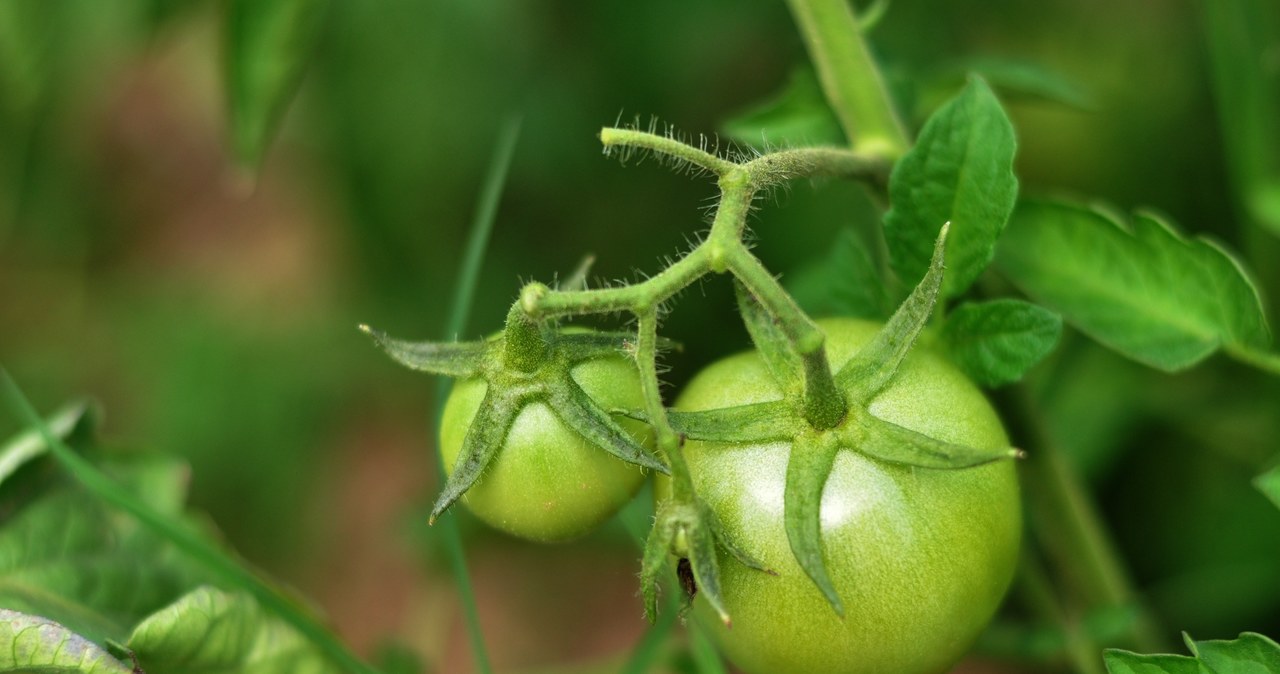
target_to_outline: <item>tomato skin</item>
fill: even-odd
[[[726,629],[703,598],[695,600],[695,615],[708,627],[728,658],[747,674],[855,674],[864,673],[924,674],[945,671],[959,659],[994,614],[1013,576],[1019,547],[1021,520],[1015,469],[1010,460],[962,470],[934,470],[885,464],[853,451],[841,451],[824,491],[821,514],[827,566],[847,611],[842,621],[793,558],[783,525],[783,499],[789,444],[735,445],[689,442],[685,451],[697,492],[717,512],[730,538],[779,573],[774,577],[747,568],[720,551],[722,593],[734,624]],[[917,346],[887,388],[870,404],[873,415],[943,440],[983,447],[1005,447],[1008,441],[999,420],[979,390],[944,359]],[[700,410],[779,399],[781,395],[757,354],[748,352],[717,361],[693,378],[676,402],[677,409]],[[847,319],[818,321],[828,336],[827,351],[836,368],[878,332],[879,324]],[[669,487],[659,485],[660,499]]]
[[[562,542],[584,536],[609,518],[635,495],[646,476],[639,467],[625,463],[590,443],[564,424],[544,402],[533,402],[519,413],[498,456],[460,500],[480,519],[495,528],[524,539],[540,542]],[[631,361],[620,356],[586,361],[573,367],[573,379],[604,408],[644,408],[638,373]],[[446,404],[441,423],[440,448],[447,473],[451,473],[467,431],[488,387],[482,379],[467,379],[456,382]],[[650,445],[648,429],[643,423],[623,419],[618,422],[645,445]]]

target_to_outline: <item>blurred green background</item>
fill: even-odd
[[[353,328],[363,321],[405,337],[438,338],[480,184],[502,119],[519,113],[524,125],[465,338],[495,330],[523,280],[552,281],[592,252],[601,279],[631,279],[654,270],[706,227],[702,209],[713,187],[646,163],[624,167],[602,155],[595,136],[600,126],[652,115],[689,133],[715,133],[725,120],[781,88],[805,54],[783,2],[754,1],[381,0],[333,2],[311,64],[252,190],[229,157],[222,90],[221,3],[206,0],[61,0],[45,3],[21,29],[0,31],[0,359],[45,410],[81,393],[105,403],[108,437],[181,455],[192,463],[192,503],[210,514],[243,555],[314,596],[357,649],[368,652],[390,635],[411,645],[444,672],[467,667],[458,604],[423,517],[435,489],[431,419],[433,381],[393,366]],[[1189,231],[1213,234],[1244,254],[1262,279],[1272,317],[1279,293],[1275,236],[1251,234],[1231,187],[1223,130],[1236,122],[1216,108],[1201,4],[1175,0],[894,3],[870,37],[914,127],[975,68],[987,73],[1004,98],[1020,137],[1019,172],[1025,194],[1062,192],[1095,197],[1123,209],[1154,206]],[[1220,362],[1174,377],[1150,373],[1071,335],[1034,383],[1051,412],[1051,428],[1092,479],[1139,580],[1167,626],[1211,638],[1280,628],[1280,515],[1246,484],[1276,452],[1280,429],[1276,382]],[[567,547],[537,548],[489,533],[462,516],[494,664],[504,670],[606,660],[626,651],[643,630],[635,581],[637,551],[619,526]],[[763,209],[756,220],[757,252],[783,277],[824,252],[842,225],[874,226],[875,210],[857,185],[799,184]],[[725,283],[712,281],[682,296],[664,330],[686,348],[669,360],[677,386],[701,364],[747,344]]]

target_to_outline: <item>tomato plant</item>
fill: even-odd
[[[636,493],[646,476],[640,469],[617,460],[599,450],[563,422],[545,402],[535,402],[518,414],[493,464],[461,500],[472,512],[491,526],[523,538],[539,541],[563,541],[582,536],[611,516]],[[635,365],[619,355],[578,363],[571,372],[586,393],[607,408],[641,407],[643,401]],[[478,378],[457,381],[445,407],[440,429],[440,449],[445,467],[452,473],[467,433],[487,391],[487,384]],[[648,430],[639,422],[624,419],[621,423],[642,443]]]
[[[722,588],[725,606],[733,617],[732,629],[722,626],[704,600],[694,600],[698,617],[715,626],[714,635],[734,664],[753,674],[776,672],[847,674],[866,672],[941,672],[964,653],[996,609],[1012,577],[1018,551],[1021,516],[1013,464],[1001,462],[966,470],[937,470],[889,464],[848,449],[840,454],[822,492],[822,537],[833,582],[847,606],[843,619],[836,615],[793,558],[784,526],[784,498],[790,442],[750,445],[689,442],[685,455],[698,492],[718,515],[729,536],[779,574],[767,577],[722,558]],[[871,402],[871,413],[920,433],[976,447],[1003,447],[1009,444],[997,416],[980,391],[939,354],[919,348],[908,357],[890,384]],[[758,352],[734,355],[707,366],[689,382],[675,402],[676,410],[697,411],[778,400],[782,394]],[[878,333],[880,324],[850,319],[818,321],[826,334],[832,366],[839,367]]]

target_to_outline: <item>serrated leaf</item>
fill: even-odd
[[[915,146],[895,166],[889,184],[891,207],[883,223],[892,266],[905,283],[914,284],[927,273],[934,242],[943,223],[950,221],[953,229],[947,248],[948,275],[943,287],[943,297],[954,297],[965,291],[990,263],[999,237],[1004,228],[1016,200],[1018,184],[1012,168],[1016,145],[1013,129],[998,100],[984,81],[974,76],[960,94],[934,113],[925,125]]]
[[[194,590],[145,620],[134,629],[126,645],[133,651],[148,674],[187,674],[191,672],[210,674],[341,674],[342,670],[331,663],[325,654],[305,639],[291,626],[266,611],[247,593],[227,593],[205,585]]]
[[[273,136],[289,103],[296,93],[319,39],[329,0],[230,0],[226,5],[226,33],[225,78],[231,135],[236,156],[244,165],[256,168]]]
[[[133,669],[115,658],[98,645],[58,623],[45,618],[26,614],[0,607],[0,673],[27,674],[32,673],[131,674]]]
[[[1155,216],[1138,214],[1129,228],[1096,210],[1065,203],[1026,203],[1020,206],[1001,244],[998,266],[1020,289],[1099,342],[1135,360],[1169,372],[1188,368],[1224,346],[1264,352],[1271,340],[1257,290],[1232,254],[1204,238],[1186,238]]]
[[[1116,649],[1110,649],[1104,652],[1104,661],[1110,674],[1274,674],[1280,671],[1280,644],[1260,634],[1245,632],[1234,640],[1193,641],[1189,636],[1184,634],[1184,639],[1193,656],[1169,655],[1144,655]]]
[[[1192,642],[1187,638],[1193,652],[1199,660],[1216,674],[1274,674],[1280,671],[1280,644],[1258,633],[1241,633],[1236,640],[1213,640]]]
[[[783,89],[764,101],[732,117],[721,125],[724,134],[735,141],[755,147],[795,147],[821,145],[843,145],[845,141],[839,122],[827,103],[816,76],[811,67],[803,66],[792,70]]]
[[[987,302],[962,304],[949,315],[941,331],[941,337],[952,360],[972,379],[983,386],[996,387],[1019,381],[1027,371],[1051,352],[1061,336],[1062,317],[1034,304],[1014,299],[1002,299]]]
[[[1260,491],[1280,509],[1280,465],[1277,466],[1258,476],[1254,480],[1253,484]]]
[[[891,309],[888,293],[875,261],[866,243],[853,226],[841,229],[828,255],[809,266],[800,269],[787,280],[786,289],[810,316],[846,316],[858,318],[883,319],[890,315]]]
[[[21,509],[0,528],[0,605],[56,620],[76,632],[96,640],[125,638],[131,625],[180,594],[194,582],[195,572],[152,536],[139,530],[129,519],[112,517],[102,504],[74,490],[64,489],[49,494]]]

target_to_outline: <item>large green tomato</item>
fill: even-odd
[[[523,409],[517,417],[501,450],[479,479],[461,499],[472,512],[489,525],[519,537],[540,542],[563,542],[586,534],[606,520],[634,496],[646,476],[641,469],[616,458],[587,441],[561,421],[546,403],[535,402]],[[644,404],[637,370],[631,361],[620,355],[578,363],[571,374],[581,387],[606,410],[620,408],[640,409]],[[469,426],[488,388],[481,378],[457,381],[446,403],[441,424],[440,449],[447,472],[451,473]],[[644,444],[649,443],[647,425],[623,419],[619,423]]]
[[[961,470],[935,470],[885,464],[853,451],[842,451],[825,486],[821,506],[822,536],[828,570],[847,610],[841,620],[793,558],[783,524],[783,499],[789,444],[729,445],[690,441],[685,450],[697,492],[717,512],[731,538],[779,574],[775,577],[746,568],[725,553],[720,556],[722,590],[733,628],[724,627],[704,600],[695,600],[695,613],[710,629],[729,659],[749,674],[941,673],[960,659],[995,612],[1011,580],[1018,553],[1021,521],[1015,469],[1010,460]],[[980,391],[942,357],[917,347],[869,408],[873,415],[939,439],[979,447],[1007,447],[1008,441],[999,419]],[[756,353],[743,353],[716,362],[695,376],[675,404],[681,410],[704,410],[780,399],[781,394]],[[847,319],[818,321],[828,336],[827,351],[836,369],[875,335],[881,325]]]

